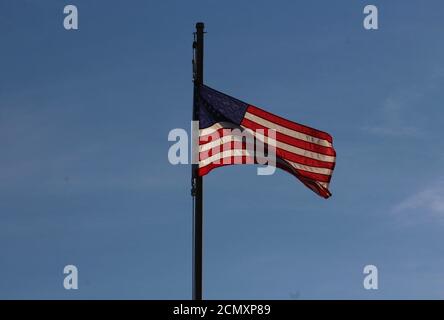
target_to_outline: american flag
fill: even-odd
[[[246,146],[245,140],[239,140],[237,135],[232,133],[234,128],[238,131],[246,132],[265,143],[265,147],[273,146],[276,158],[275,166],[288,172],[296,177],[305,185],[319,195],[325,198],[330,197],[329,185],[335,165],[336,153],[332,144],[332,137],[327,133],[290,121],[203,85],[199,89],[197,104],[199,111],[199,176],[204,176],[216,167],[233,164],[258,163],[259,155],[254,155]]]

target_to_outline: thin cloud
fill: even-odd
[[[397,204],[392,208],[392,212],[403,217],[409,217],[410,223],[412,219],[419,220],[430,219],[444,222],[444,182],[438,183],[423,189],[411,195]]]
[[[408,124],[404,118],[405,109],[409,107],[413,100],[419,98],[418,94],[400,98],[392,96],[384,100],[381,112],[381,123],[377,125],[363,127],[363,130],[373,134],[385,136],[400,137],[411,137],[420,136],[422,133],[419,128]]]
[[[407,115],[413,111],[412,108],[428,94],[433,91],[440,90],[440,83],[444,77],[444,67],[437,67],[429,73],[429,75],[419,85],[415,83],[394,92],[390,95],[382,102],[380,112],[380,120],[378,124],[364,126],[362,129],[369,133],[383,136],[402,137],[415,137],[422,136],[424,133],[420,127],[415,123],[408,119]]]

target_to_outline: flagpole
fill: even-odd
[[[193,296],[193,300],[202,300],[202,274],[203,240],[203,179],[198,174],[198,164],[192,163],[192,179],[193,213]],[[203,61],[204,23],[198,22],[196,25],[196,29],[195,38],[193,44],[193,70],[194,86],[193,109],[193,121],[199,121],[199,110],[197,104],[199,94],[200,86],[203,85]],[[199,146],[193,146],[196,148]]]

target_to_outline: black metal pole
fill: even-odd
[[[203,183],[202,178],[198,174],[198,164],[192,164],[192,186],[193,206],[194,210],[193,215],[193,300],[202,300],[202,269],[203,247]],[[194,62],[194,82],[193,121],[199,121],[199,112],[197,103],[200,87],[203,83],[203,61],[204,23],[198,22],[196,26],[195,40],[193,44],[194,52],[193,62]],[[193,148],[198,148],[198,144],[197,146],[193,146]]]

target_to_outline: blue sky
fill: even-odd
[[[0,2],[0,298],[117,299],[187,299],[191,297],[191,207],[189,166],[171,166],[167,160],[169,130],[190,127],[192,100],[191,63],[192,32],[196,21],[206,22],[205,81],[208,85],[279,115],[333,134],[338,159],[331,185],[332,198],[324,201],[288,174],[278,171],[273,176],[257,176],[255,166],[236,166],[217,169],[205,178],[205,210],[204,297],[212,299],[333,299],[444,298],[444,194],[443,149],[444,54],[442,1],[294,1],[105,1],[7,0]],[[364,5],[370,3],[379,6],[379,31],[367,31],[362,26]],[[66,31],[62,25],[64,4],[76,4],[79,11],[79,31]],[[379,267],[379,290],[364,291],[362,270],[367,263]],[[73,264],[79,268],[79,289],[68,291],[63,288],[63,266]]]

